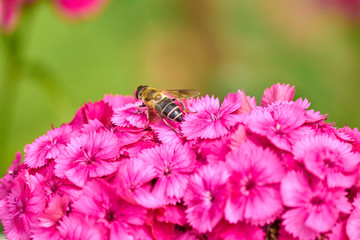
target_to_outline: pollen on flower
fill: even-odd
[[[309,108],[311,103],[306,99],[293,100],[295,87],[277,83],[265,91],[260,106],[256,106],[256,98],[247,96],[243,90],[228,94],[222,103],[214,96],[206,96],[182,101],[191,112],[184,114],[184,122],[168,122],[179,134],[163,122],[147,117],[146,109],[138,107],[143,103],[133,96],[105,95],[103,100],[87,103],[80,107],[71,121],[49,131],[26,146],[23,163],[21,154],[17,153],[14,162],[0,182],[0,218],[8,239],[155,239],[262,239],[267,238],[313,240],[317,238],[359,240],[360,232],[360,182],[359,178],[360,150],[360,134],[358,130],[347,127],[337,129],[335,124],[326,122],[326,115]]]

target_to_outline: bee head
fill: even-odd
[[[144,90],[148,88],[148,86],[142,85],[140,86],[136,89],[135,96],[136,98],[140,100],[141,95]]]

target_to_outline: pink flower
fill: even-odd
[[[47,164],[51,160],[56,159],[60,153],[64,150],[66,146],[69,142],[71,137],[72,128],[68,125],[64,125],[60,127],[49,131],[48,131],[46,135],[41,136],[32,143],[25,146],[25,156],[24,163],[28,166],[32,168],[36,168],[41,167]]]
[[[183,197],[190,175],[195,169],[195,155],[189,144],[182,145],[178,144],[174,145],[170,144],[165,144],[149,149],[143,150],[142,153],[137,157],[142,161],[148,165],[152,165],[155,170],[157,179],[152,190],[152,193],[166,203],[176,203]]]
[[[229,188],[228,193],[228,197],[225,208],[225,218],[231,223],[236,223],[244,220],[256,225],[268,223],[276,218],[282,210],[282,203],[279,188],[279,184],[284,174],[283,168],[278,158],[272,151],[257,146],[249,142],[245,142],[237,149],[227,155],[226,162],[231,175],[228,182]]]
[[[13,188],[14,181],[17,176],[25,167],[23,164],[19,164],[21,163],[21,159],[22,157],[20,152],[17,152],[15,158],[16,159],[12,162],[12,166],[7,170],[7,174],[3,177],[5,178],[0,179],[0,208],[1,210],[1,206],[5,203],[2,202],[6,201],[6,198],[11,191],[12,186]]]
[[[109,106],[110,105],[102,100],[94,103],[92,103],[89,100],[89,104],[85,104],[80,108],[78,110],[75,115],[73,119],[69,124],[73,129],[78,129],[82,128],[84,124],[88,124],[90,120],[95,120],[95,119],[102,123],[103,127],[110,128],[112,124],[111,122],[111,118],[113,113],[113,109]]]
[[[23,7],[24,1],[25,0],[3,0],[1,1],[0,2],[0,27],[3,31],[8,32],[12,31],[16,25],[18,21],[21,14],[21,8]]]
[[[241,104],[241,95],[234,93],[227,95],[220,108],[219,105],[219,99],[212,96],[211,98],[207,95],[199,99],[195,100],[189,108],[192,112],[193,111],[197,113],[190,114],[185,117],[185,121],[181,125],[182,132],[186,138],[191,140],[199,138],[202,139],[213,139],[224,136],[229,133],[229,129],[234,126],[242,119],[240,114],[233,114],[236,110],[240,108]]]
[[[314,136],[310,136],[302,139],[294,146],[294,154],[295,158],[303,162],[307,170],[315,175],[322,180],[326,180],[328,187],[340,187],[347,188],[352,186],[356,182],[358,165],[360,161],[360,156],[352,151],[351,145],[347,144],[327,135],[318,135]]]
[[[54,170],[55,162],[53,161],[46,166],[41,169],[37,169],[35,173],[31,176],[36,179],[38,183],[42,185],[47,202],[48,203],[53,198],[59,196],[68,196],[72,201],[78,198],[81,193],[80,188],[79,188],[67,179],[59,178],[54,174]]]
[[[142,128],[146,127],[148,121],[147,118],[146,113],[146,109],[142,109],[138,107],[141,104],[137,103],[130,103],[122,107],[116,109],[113,116],[111,120],[116,126],[123,127],[131,128],[133,127],[138,128]]]
[[[238,90],[237,94],[239,95],[241,100],[241,104],[240,108],[239,108],[233,113],[240,114],[249,114],[253,108],[255,108],[257,105],[255,98],[256,97],[252,97],[246,96],[245,92],[243,89],[242,91]]]
[[[56,164],[54,173],[61,178],[65,177],[67,178],[76,185],[81,187],[91,178],[102,177],[113,173],[117,170],[118,164],[116,158],[118,157],[119,149],[118,141],[115,134],[108,132],[102,132],[98,133],[94,133],[86,134],[76,138],[72,138],[70,142],[59,157],[55,160]]]
[[[301,107],[297,104],[286,102],[279,101],[266,108],[259,107],[255,109],[253,109],[247,121],[247,125],[250,130],[251,131],[265,137],[273,143],[277,147],[283,150],[291,151],[293,143],[303,136],[310,133],[308,128],[301,127],[305,122],[305,109]]]
[[[83,18],[94,15],[100,12],[105,6],[108,1],[106,0],[53,0],[57,9],[63,16],[74,19]]]
[[[60,222],[63,217],[68,209],[69,201],[67,194],[62,196],[58,195],[52,199],[48,206],[44,211],[42,215],[39,216],[39,221],[35,228],[32,231],[32,237],[35,239],[49,239],[54,240],[61,239],[60,235],[57,228],[60,224]]]
[[[216,226],[213,232],[208,234],[208,239],[212,239],[233,240],[249,240],[247,239],[256,240],[264,240],[265,238],[265,234],[263,230],[259,227],[254,226],[241,222],[240,222],[236,224],[231,224],[223,220]]]
[[[0,179],[0,217],[8,239],[70,239],[139,239],[143,240],[162,239],[188,240],[193,239],[238,240],[273,238],[274,233],[279,240],[314,240],[320,237],[332,240],[360,239],[360,192],[360,134],[358,129],[343,128],[337,129],[334,123],[326,123],[326,116],[309,108],[310,104],[306,98],[293,101],[294,87],[277,84],[266,90],[263,99],[263,106],[257,108],[255,99],[246,96],[244,90],[229,94],[220,106],[218,99],[208,96],[198,99],[184,100],[185,108],[195,112],[184,112],[184,121],[180,123],[168,121],[182,136],[176,133],[151,111],[149,127],[145,108],[138,108],[139,101],[130,96],[106,95],[103,100],[83,105],[76,113],[72,121],[48,132],[26,147],[24,164],[19,153],[4,178]]]
[[[314,239],[321,233],[329,231],[335,224],[338,219],[341,212],[346,213],[350,213],[351,206],[346,197],[346,193],[343,189],[332,188],[332,189],[325,187],[321,181],[312,180],[311,182],[305,177],[303,173],[293,171],[288,173],[282,181],[281,186],[281,193],[284,205],[290,208],[283,215],[285,229],[300,239]]]
[[[156,171],[154,166],[148,164],[141,160],[137,159],[124,159],[121,163],[119,169],[117,177],[117,191],[121,197],[132,203],[136,203],[147,208],[156,208],[161,206],[162,202],[151,193],[151,181],[155,179],[156,175]]]
[[[114,109],[116,109],[124,106],[128,104],[129,103],[134,103],[136,102],[133,96],[128,95],[126,96],[118,95],[106,94],[104,97],[104,102],[106,103]]]
[[[295,92],[295,88],[293,85],[291,88],[289,84],[283,84],[277,83],[276,85],[272,85],[272,87],[265,90],[261,101],[261,106],[265,107],[279,100],[284,101],[292,101]]]
[[[140,226],[144,224],[146,212],[146,209],[140,206],[129,203],[116,194],[116,188],[111,186],[103,180],[94,180],[85,185],[83,190],[83,194],[78,201],[74,202],[72,206],[74,211],[82,214],[90,218],[97,219],[97,223],[101,223],[108,233],[111,239],[126,239],[130,238],[129,231],[135,226]]]
[[[186,211],[186,216],[189,222],[189,224],[201,233],[204,233],[212,230],[215,226],[223,217],[223,211],[226,199],[226,185],[229,175],[225,169],[219,166],[213,165],[207,165],[199,169],[196,174],[192,175],[184,198],[185,204],[188,208]]]
[[[360,239],[360,195],[358,194],[355,199],[353,203],[354,208],[351,214],[348,219],[346,227],[346,233],[350,240],[353,240]]]
[[[25,240],[30,239],[31,229],[37,222],[38,217],[43,210],[45,206],[45,200],[43,191],[40,185],[31,179],[27,171],[25,169],[14,181],[14,185],[11,190],[8,196],[1,212],[1,217],[4,228],[4,232],[9,239],[20,239]]]
[[[58,230],[62,238],[60,239],[75,240],[83,239],[92,240],[96,240],[103,239],[106,234],[105,230],[103,229],[101,225],[96,222],[96,219],[90,218],[86,218],[80,214],[72,213],[68,216],[65,215],[60,223]]]

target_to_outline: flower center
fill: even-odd
[[[171,168],[168,167],[167,166],[163,172],[163,173],[167,178],[171,173]]]
[[[338,156],[338,154],[330,151],[329,150],[325,150],[320,156],[323,160],[324,164],[326,168],[335,168],[340,167],[337,160]]]
[[[112,210],[108,210],[106,213],[106,216],[105,217],[108,222],[111,222],[115,220],[115,215],[113,211]]]
[[[310,201],[311,204],[317,206],[324,204],[325,202],[323,198],[319,196],[314,196],[316,197],[313,197]]]

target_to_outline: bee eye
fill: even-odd
[[[136,90],[135,97],[138,99],[140,99],[141,93],[147,88],[149,87],[147,86],[139,86]]]

